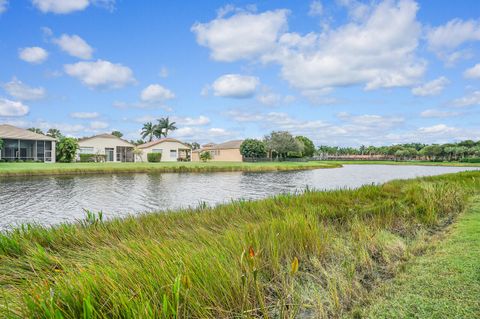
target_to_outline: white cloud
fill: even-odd
[[[19,50],[19,58],[29,63],[38,64],[39,64],[45,61],[48,57],[48,52],[42,48],[40,47],[27,47]]]
[[[269,11],[259,14],[254,14],[250,12],[241,12],[227,18],[221,16],[207,23],[196,23],[191,29],[196,35],[197,42],[201,45],[207,47],[211,50],[211,56],[214,60],[223,61],[231,61],[257,57],[266,52],[271,50],[275,47],[279,34],[287,28],[287,10],[276,10],[274,11]]]
[[[429,29],[427,33],[427,39],[429,47],[434,51],[451,50],[456,48],[466,42],[475,41],[480,41],[480,20],[472,20],[464,21],[460,19],[453,19],[444,25]]]
[[[167,78],[169,76],[169,72],[167,67],[163,66],[162,66],[161,70],[160,68],[159,76],[163,78]]]
[[[93,119],[98,117],[101,115],[97,112],[74,112],[69,115],[73,118],[80,119]]]
[[[172,117],[172,120],[176,122],[180,125],[191,126],[201,126],[210,124],[210,119],[205,116],[201,115],[197,118],[187,117]]]
[[[265,105],[270,106],[276,106],[289,104],[295,101],[296,99],[294,96],[290,95],[282,96],[284,95],[274,93],[267,90],[260,94],[256,97],[259,102]]]
[[[83,10],[89,6],[90,2],[89,0],[32,0],[33,5],[39,10],[44,13],[49,13],[49,12],[57,14],[67,14],[75,11],[79,11]]]
[[[273,53],[264,56],[262,60],[280,63],[282,76],[293,86],[302,90],[317,90],[331,87],[364,84],[366,89],[374,89],[384,87],[399,87],[412,85],[422,76],[425,70],[425,62],[414,55],[418,45],[421,29],[420,23],[416,19],[417,5],[414,1],[404,0],[399,2],[385,1],[371,8],[371,13],[358,21],[353,21],[334,29],[328,29],[319,34],[311,33],[304,36],[294,33],[287,33],[281,36],[278,49]]]
[[[207,128],[185,126],[178,129],[172,132],[172,137],[203,143],[215,141],[216,143],[220,139],[225,140],[229,139],[238,138],[237,132],[229,131],[223,128],[213,128],[205,129]]]
[[[307,13],[311,16],[321,16],[323,13],[323,6],[321,2],[322,1],[315,0],[310,3],[309,12]]]
[[[38,100],[44,98],[46,95],[46,90],[42,87],[34,88],[28,86],[19,80],[14,77],[10,82],[4,84],[3,87],[8,94],[13,97],[20,100]]]
[[[109,125],[109,124],[105,122],[101,121],[92,121],[90,124],[90,128],[94,130],[104,129],[110,126]]]
[[[471,68],[467,69],[464,73],[464,77],[466,78],[473,79],[480,79],[480,63],[478,64],[477,64]]]
[[[444,124],[438,124],[436,125],[435,125],[427,127],[421,127],[417,130],[421,133],[433,134],[448,133],[456,131],[457,129],[453,127],[448,126]]]
[[[170,90],[158,84],[152,84],[148,86],[141,92],[141,100],[145,102],[161,102],[167,100],[169,100],[175,98],[175,94]]]
[[[8,0],[0,0],[0,14],[1,14],[7,10],[8,2]]]
[[[87,42],[77,35],[72,35],[62,34],[59,38],[53,39],[53,42],[57,44],[61,49],[66,52],[70,55],[82,59],[89,59],[92,57],[93,49]]]
[[[248,98],[254,95],[259,84],[259,80],[257,77],[249,76],[245,76],[237,74],[226,74],[216,79],[212,85],[212,88],[215,96],[227,97],[236,98]]]
[[[23,104],[21,103],[23,102],[9,100],[4,98],[0,98],[0,116],[10,117],[19,116],[23,116],[29,113],[29,107]]]
[[[418,96],[429,96],[436,95],[442,92],[447,84],[449,83],[449,80],[445,77],[443,76],[436,79],[426,83],[420,86],[416,87],[411,90],[412,94]]]
[[[456,116],[460,115],[460,112],[442,111],[434,109],[428,109],[426,110],[425,110],[420,113],[421,117],[426,118],[447,118]]]
[[[74,64],[70,64],[64,65],[64,69],[67,74],[80,80],[84,84],[90,87],[101,87],[120,88],[135,81],[132,70],[129,68],[120,64],[115,64],[108,61],[100,60],[93,62],[78,62]]]
[[[453,102],[453,106],[458,107],[466,107],[471,106],[480,105],[480,91],[474,91],[472,93],[460,98],[454,100]]]

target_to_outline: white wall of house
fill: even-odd
[[[113,148],[113,162],[117,162],[117,146],[128,147],[133,147],[135,146],[121,139],[105,137],[93,137],[88,139],[82,140],[78,142],[79,146],[78,154],[76,159],[79,159],[79,154],[89,154],[110,155]],[[107,155],[107,162],[109,159]]]
[[[145,148],[138,147],[144,152],[141,156],[136,156],[136,161],[141,162],[147,162],[147,154],[149,153],[158,152],[162,153],[161,162],[176,162],[179,156],[180,152],[179,150],[185,149],[189,148],[184,144],[177,142],[169,141],[165,141],[149,147]]]

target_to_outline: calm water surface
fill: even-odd
[[[0,178],[0,230],[23,223],[32,223],[51,224],[82,219],[85,215],[83,209],[95,211],[103,211],[106,217],[123,216],[140,212],[195,206],[202,202],[216,204],[238,199],[258,199],[281,193],[290,193],[303,190],[307,187],[321,190],[341,188],[354,188],[366,184],[381,183],[394,179],[443,174],[476,169],[464,167],[402,166],[380,165],[347,165],[342,168],[286,172],[250,173],[239,172],[223,173],[185,173],[101,175],[13,178]]]

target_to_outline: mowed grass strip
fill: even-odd
[[[363,318],[480,318],[480,197],[476,197],[472,206],[461,216],[444,238],[440,238],[430,244],[431,249],[424,255],[414,260],[394,281],[379,292],[379,298],[373,301],[373,305],[364,311]]]
[[[331,164],[344,165],[353,165],[351,164],[360,165],[399,165],[434,166],[441,166],[462,167],[480,167],[480,163],[453,162],[443,162],[423,161],[415,160],[407,161],[403,161],[373,160],[327,160],[322,163]]]
[[[341,167],[341,164],[313,161],[311,162],[265,162],[255,163],[233,162],[172,162],[150,163],[14,163],[0,162],[0,176],[25,176],[48,175],[67,175],[84,174],[137,173],[156,173],[179,172],[220,172],[243,171],[253,172],[299,170],[309,169],[332,168]]]
[[[308,191],[300,195],[282,195],[259,201],[239,201],[226,205],[163,213],[154,213],[103,222],[93,214],[82,223],[61,225],[50,228],[27,226],[0,236],[0,317],[15,318],[244,318],[338,317],[350,313],[353,307],[369,297],[376,287],[397,274],[403,265],[417,253],[419,245],[463,210],[468,201],[480,188],[480,172],[466,172],[421,179],[391,182],[378,186],[368,185],[358,189],[322,192]]]

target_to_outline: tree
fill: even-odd
[[[142,138],[144,139],[148,137],[150,142],[152,141],[154,136],[155,136],[155,131],[156,127],[152,122],[148,122],[143,125],[143,126],[141,134],[142,134]]]
[[[31,127],[33,128],[28,128],[28,131],[34,132],[35,133],[44,135],[43,131],[39,128]]]
[[[156,136],[159,138],[161,138],[162,134],[164,137],[167,137],[169,131],[173,131],[177,129],[176,125],[175,127],[176,122],[170,122],[169,117],[165,117],[167,118],[162,118],[158,119],[158,123],[156,127]]]
[[[271,134],[265,137],[264,141],[269,151],[283,158],[287,157],[288,153],[291,152],[298,153],[303,151],[303,145],[297,140],[287,131],[273,131]]]
[[[210,152],[209,151],[205,151],[200,154],[200,160],[204,161],[202,162],[207,162],[207,161],[212,159],[212,156]]]
[[[57,153],[57,161],[62,162],[71,162],[75,159],[76,153],[79,147],[77,140],[73,138],[63,137],[62,137],[57,145],[57,149],[56,147]]]
[[[47,132],[47,136],[49,136],[56,139],[62,139],[63,137],[62,132],[61,134],[60,130],[54,128],[50,128]]]
[[[313,142],[308,138],[303,136],[297,136],[296,139],[302,143],[304,147],[303,146],[303,150],[302,155],[307,157],[311,157],[314,155],[315,151],[315,146]]]
[[[143,159],[143,150],[137,147],[136,146],[133,150],[133,152],[134,156],[140,158],[141,162],[145,161]]]
[[[122,138],[123,137],[123,133],[120,132],[120,131],[114,130],[116,131],[112,131],[111,135],[115,136],[119,138]]]
[[[0,137],[0,150],[2,150],[4,145],[4,143],[2,139]]]
[[[244,157],[251,158],[259,158],[266,157],[267,153],[267,149],[264,142],[261,141],[256,139],[247,139],[242,142],[242,143],[240,147],[240,152]]]
[[[196,142],[192,142],[190,145],[192,150],[200,149],[201,148],[200,144]]]

